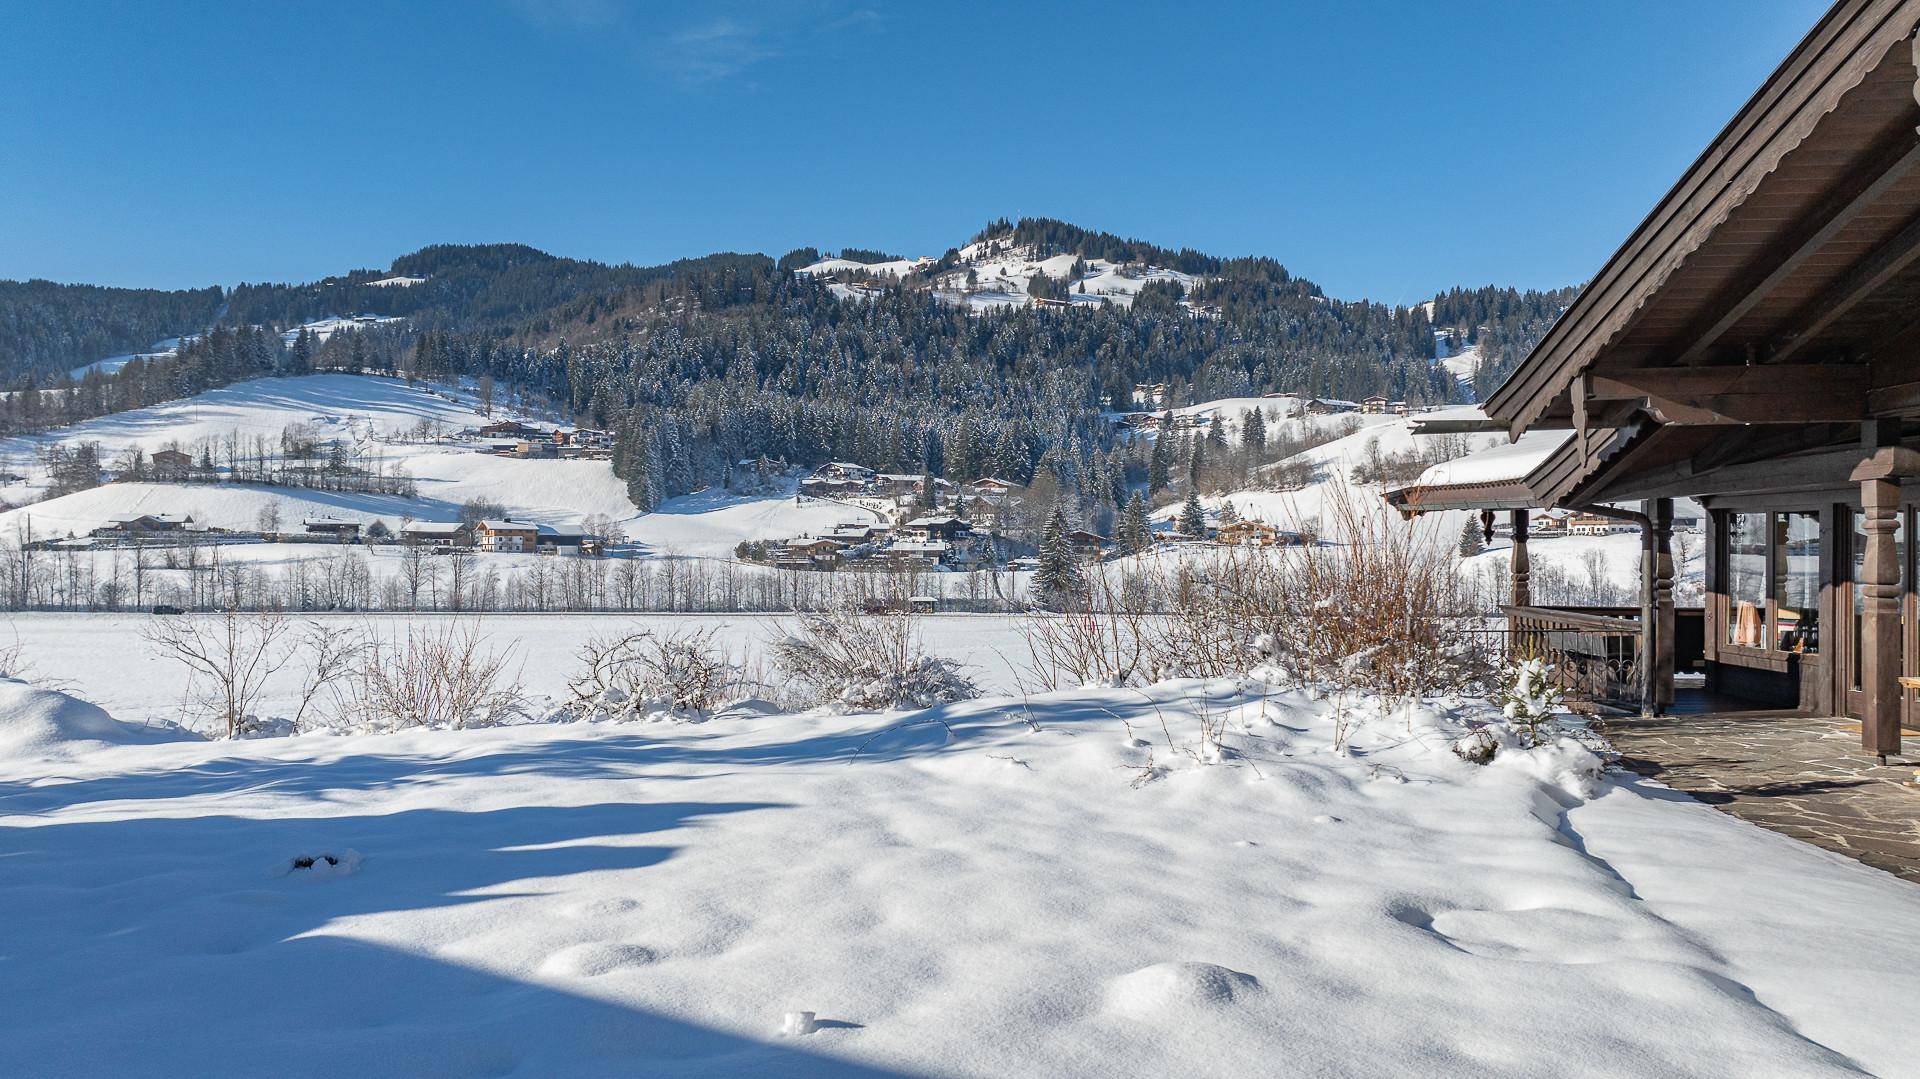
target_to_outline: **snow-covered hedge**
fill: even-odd
[[[848,604],[826,612],[801,614],[791,632],[770,644],[772,663],[800,690],[801,703],[827,706],[849,711],[874,711],[895,708],[922,708],[979,696],[978,688],[956,662],[927,655],[921,645],[914,616],[904,613],[868,613]]]
[[[670,719],[675,720],[702,720],[716,707],[736,696],[742,672],[713,644],[713,628],[669,634],[640,630],[612,637],[593,637],[580,650],[583,670],[569,682],[569,698],[560,711],[565,718],[596,720]]]

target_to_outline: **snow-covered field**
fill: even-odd
[[[623,483],[605,461],[542,461],[478,453],[478,444],[413,439],[420,426],[449,435],[488,422],[466,392],[362,374],[308,374],[299,378],[256,378],[196,396],[91,420],[39,436],[0,440],[0,463],[28,480],[5,493],[17,502],[47,484],[37,453],[49,442],[97,442],[103,462],[114,468],[134,446],[149,453],[171,443],[190,448],[205,440],[266,438],[277,445],[282,430],[300,423],[316,438],[353,445],[417,479],[418,499],[381,495],[202,484],[111,484],[0,513],[0,531],[10,536],[32,518],[36,536],[83,535],[114,517],[143,513],[190,513],[201,524],[248,531],[264,506],[274,502],[295,531],[303,516],[336,516],[350,520],[453,520],[462,502],[479,497],[496,501],[520,520],[572,525],[593,514],[626,521],[638,515]]]
[[[114,615],[31,613],[0,618],[0,650],[19,643],[34,679],[63,686],[102,706],[119,719],[144,724],[181,722],[187,679],[184,669],[143,642],[142,631],[155,620],[146,614]],[[788,621],[774,615],[593,614],[515,614],[464,615],[293,615],[391,636],[413,623],[474,625],[488,650],[507,654],[528,695],[538,698],[563,698],[568,679],[577,673],[577,654],[587,638],[643,628],[665,633],[688,629],[713,628],[716,646],[750,664]],[[984,690],[1015,694],[1031,661],[1017,615],[930,615],[918,619],[919,632],[929,652],[958,661]],[[264,716],[292,715],[299,697],[302,677],[297,662],[268,679],[260,710]]]
[[[1905,1012],[1920,987],[1920,891],[1890,876],[1756,828],[1637,778],[1591,775],[1594,758],[1569,743],[1470,766],[1447,750],[1471,703],[1340,712],[1325,701],[1251,682],[1217,681],[978,700],[922,713],[757,715],[690,724],[566,724],[398,734],[151,744],[84,704],[0,681],[0,918],[0,1074],[25,1076],[442,1075],[1238,1076],[1243,1075],[1786,1076],[1914,1073]],[[1198,751],[1202,718],[1224,724],[1225,760]],[[36,623],[33,642],[77,638],[85,626]],[[147,670],[121,672],[115,702],[139,698]],[[548,623],[531,619],[514,631],[529,641]],[[88,671],[82,695],[116,677]]]

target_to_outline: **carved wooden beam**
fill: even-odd
[[[1920,259],[1920,216],[1862,259],[1823,292],[1803,306],[1779,345],[1768,354],[1769,362],[1784,363],[1855,307]]]
[[[1580,400],[1641,400],[1662,422],[1679,425],[1720,425],[1855,422],[1868,418],[1869,368],[1859,365],[1771,365],[1675,368],[1647,368],[1584,376]]]

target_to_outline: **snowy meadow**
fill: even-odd
[[[603,681],[577,710],[586,643],[631,630],[680,641],[701,633],[736,666],[803,637],[824,666],[840,653],[789,619],[540,617],[331,619],[373,633],[468,624],[511,659],[528,706],[497,726],[381,732],[339,726],[283,738],[225,739],[194,712],[183,671],[151,642],[154,618],[18,617],[22,680],[0,685],[0,1073],[26,1075],[1341,1075],[1902,1075],[1910,1053],[1886,1004],[1920,989],[1920,892],[1893,877],[1759,829],[1606,765],[1604,739],[1571,720],[1526,732],[1482,696],[1375,692],[1251,661],[1235,675],[1044,690],[1033,684],[1033,623],[981,616],[920,619],[922,658],[942,658],[978,692],[924,708],[841,693],[824,707],[794,701],[814,673],[760,662],[751,695],[702,711],[631,707]],[[263,683],[257,710],[284,716],[303,693],[292,662]],[[1467,750],[1497,742],[1489,764]]]

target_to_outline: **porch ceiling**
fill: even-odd
[[[1920,332],[1920,142],[1913,32],[1920,23],[1920,0],[1842,0],[1823,19],[1594,279],[1522,366],[1490,399],[1486,410],[1515,433],[1530,427],[1568,426],[1578,419],[1575,389],[1582,377],[1649,368],[1758,363],[1829,364],[1912,358],[1912,341]],[[1877,389],[1920,379],[1904,372],[1874,379]],[[1618,423],[1625,411],[1617,406],[1591,420]]]

